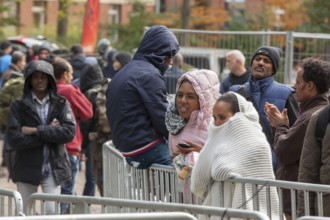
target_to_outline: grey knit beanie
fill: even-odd
[[[259,47],[255,52],[251,60],[251,62],[250,66],[252,66],[253,61],[256,56],[260,54],[268,56],[271,60],[273,65],[273,75],[278,71],[279,67],[280,58],[281,54],[281,49],[277,47],[265,46],[261,46],[263,47]]]

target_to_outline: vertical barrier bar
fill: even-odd
[[[319,216],[323,216],[324,215],[323,210],[323,194],[322,192],[318,192],[316,193],[317,197],[317,201],[318,213]],[[312,205],[314,205],[313,203]]]
[[[294,37],[292,32],[290,31],[288,31],[286,36],[287,40],[286,41],[285,61],[284,78],[284,82],[285,84],[289,84],[291,80],[291,74],[293,66],[293,62],[294,46]]]
[[[309,201],[310,201],[309,198],[309,192],[307,190],[303,190],[304,196],[304,201],[305,215],[308,215],[306,216],[310,215],[310,211],[309,204],[310,206]]]
[[[297,211],[296,202],[296,191],[294,189],[290,189],[291,197],[291,213],[292,219],[296,219],[296,209]]]

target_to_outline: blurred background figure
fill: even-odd
[[[0,45],[0,89],[1,91],[2,83],[2,75],[6,72],[9,67],[11,63],[12,56],[11,55],[12,50],[12,46],[10,42],[8,41],[3,41]]]
[[[233,85],[242,85],[249,80],[251,73],[245,67],[245,57],[241,51],[239,50],[231,50],[233,51],[229,51],[226,55],[226,66],[230,71],[229,76],[226,77],[222,82],[220,88],[220,93],[223,94],[229,91],[230,87]]]
[[[124,52],[118,52],[115,56],[113,64],[113,68],[116,74],[122,67],[123,67],[132,60],[132,55],[130,53]]]
[[[12,55],[12,59],[9,68],[2,77],[3,86],[0,92],[0,124],[2,132],[6,131],[9,109],[10,105],[15,99],[20,97],[23,95],[24,77],[22,72],[25,66],[26,62],[26,57],[24,53],[20,51],[15,51]],[[7,168],[9,172],[9,179],[11,176],[11,172],[13,167],[13,163],[12,163],[14,156],[13,152],[11,148],[8,143],[7,135],[4,133],[3,145],[2,152],[2,163],[0,169],[0,176],[7,176]]]
[[[4,85],[6,81],[10,78],[12,74],[14,74],[22,76],[22,72],[26,64],[26,57],[24,53],[20,51],[16,51],[12,53],[11,65],[10,63],[8,70],[3,74],[2,79],[2,85]]]
[[[39,59],[38,55],[39,49],[39,45],[35,44],[34,46],[33,44],[31,48],[30,46],[28,53],[26,61],[27,59],[27,63],[28,62],[35,60],[38,60]]]
[[[49,43],[46,42],[44,43],[43,44],[39,46],[38,54],[39,60],[47,60],[48,55],[51,54],[51,51]]]
[[[173,58],[173,64],[170,68],[166,70],[164,74],[164,78],[166,85],[167,93],[170,94],[175,94],[176,90],[176,85],[178,80],[182,75],[184,73],[182,69],[183,67],[184,61],[183,56],[181,53],[177,53]]]
[[[82,70],[85,64],[85,55],[84,55],[82,46],[79,44],[74,44],[70,49],[70,54],[71,58],[70,62],[73,69],[73,80],[74,80],[80,77],[81,73]]]
[[[99,54],[102,58],[102,62],[101,66],[104,77],[105,78],[111,78],[114,76],[115,72],[115,71],[113,68],[113,63],[117,50],[115,49],[111,46],[111,42],[107,39],[103,38],[98,42],[97,47]]]
[[[86,121],[81,121],[80,125],[83,136],[82,150],[86,157],[85,160],[85,176],[86,180],[83,192],[83,195],[88,196],[94,196],[96,183],[99,183],[98,179],[96,179],[93,165],[92,148],[93,143],[88,134],[92,132],[97,132],[98,128],[97,120],[95,112],[97,111],[96,99],[98,94],[102,89],[102,83],[104,79],[102,71],[100,67],[95,59],[87,59],[90,57],[86,57],[86,61],[89,62],[85,66],[82,72],[80,80],[80,88],[81,90],[89,100],[91,102],[93,110],[93,117]]]

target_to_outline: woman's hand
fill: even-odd
[[[195,143],[193,142],[188,141],[184,140],[184,142],[190,145],[192,147],[187,148],[183,147],[181,147],[178,145],[175,146],[180,150],[178,151],[182,152],[180,153],[187,154],[191,152],[200,152],[203,146]]]

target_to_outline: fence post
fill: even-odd
[[[284,77],[284,84],[288,84],[290,83],[291,73],[293,66],[293,61],[294,47],[294,43],[293,32],[289,31],[291,32],[287,32],[286,48],[285,55],[286,53],[285,60]]]

